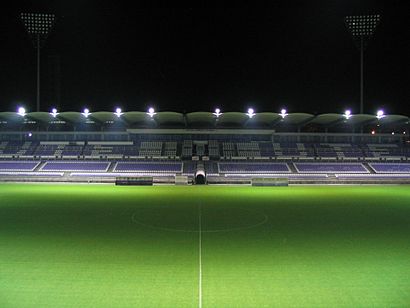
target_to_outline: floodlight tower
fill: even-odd
[[[362,114],[364,111],[364,83],[363,79],[364,75],[364,51],[370,39],[374,33],[375,29],[380,21],[380,15],[360,15],[356,16],[345,16],[345,23],[349,31],[352,35],[356,45],[360,51],[360,113]]]
[[[29,35],[33,42],[35,48],[37,52],[37,83],[36,106],[36,110],[40,112],[40,50],[43,46],[47,37],[55,23],[55,14],[27,13],[21,13],[20,16]]]

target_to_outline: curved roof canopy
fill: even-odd
[[[140,111],[131,111],[118,114],[107,111],[92,112],[87,116],[80,112],[72,111],[68,111],[59,113],[55,115],[47,112],[34,112],[28,113],[23,116],[15,112],[0,112],[0,123],[3,125],[18,125],[26,123],[50,124],[57,123],[69,123],[75,125],[86,123],[91,123],[99,125],[104,125],[121,124],[127,127],[139,127],[143,128],[150,127],[164,128],[171,127],[205,127],[213,128],[217,127],[224,128],[270,128],[274,129],[277,126],[295,126],[302,127],[309,124],[314,124],[324,126],[350,125],[352,126],[375,125],[382,127],[396,127],[400,125],[409,125],[410,120],[408,116],[395,114],[391,115],[385,115],[379,118],[375,115],[367,114],[353,114],[348,117],[342,114],[330,113],[315,115],[307,113],[291,113],[283,115],[271,112],[264,112],[256,113],[251,117],[247,114],[243,112],[230,112],[222,113],[217,117],[213,112],[193,112],[185,114],[169,111],[158,112],[151,114]]]

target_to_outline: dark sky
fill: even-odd
[[[56,104],[57,97],[51,93],[52,56],[58,56],[61,72],[57,82],[61,85],[59,110],[66,111],[89,107],[91,111],[112,110],[118,105],[125,110],[145,110],[152,104],[157,110],[190,111],[211,111],[218,105],[224,111],[243,111],[252,106],[257,111],[278,111],[285,106],[289,112],[308,112],[312,113],[343,112],[348,106],[358,113],[359,97],[359,53],[344,24],[343,16],[358,14],[382,14],[382,20],[365,53],[365,111],[372,114],[381,106],[389,113],[410,114],[410,61],[409,8],[404,1],[341,1],[307,1],[302,5],[292,5],[290,1],[279,1],[268,8],[133,8],[114,1],[109,5],[103,5],[96,1],[52,1],[50,6],[36,0],[36,5],[20,5],[16,2],[13,7],[3,8],[0,20],[0,111],[15,110],[18,104],[24,104],[29,111],[35,109],[35,51],[19,18],[21,12],[56,13],[58,21],[42,50],[42,109],[47,110]]]

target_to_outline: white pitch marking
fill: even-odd
[[[198,224],[199,228],[198,232],[199,236],[199,302],[198,304],[199,308],[202,308],[202,227],[201,210],[201,206],[199,203],[198,216]]]

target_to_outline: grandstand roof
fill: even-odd
[[[395,127],[401,125],[409,125],[410,117],[403,115],[386,115],[378,119],[376,115],[366,114],[353,114],[347,119],[343,114],[329,113],[316,115],[305,113],[290,113],[285,116],[271,112],[267,112],[255,113],[254,117],[249,117],[246,113],[240,112],[229,112],[223,113],[217,117],[212,112],[193,112],[185,114],[176,112],[168,111],[158,112],[152,116],[145,112],[137,111],[133,111],[125,112],[119,116],[112,112],[104,111],[92,112],[86,117],[80,112],[68,111],[59,113],[55,116],[46,112],[34,112],[28,113],[22,116],[14,112],[0,112],[0,123],[2,127],[23,125],[28,123],[33,124],[45,125],[63,123],[70,124],[74,126],[85,123],[90,123],[98,125],[105,125],[120,124],[127,128],[165,128],[169,127],[194,128],[198,127],[213,128],[269,128],[273,129],[277,126],[293,126],[302,127],[308,124],[316,124],[324,127],[348,124],[354,126],[359,126],[373,124],[384,127]]]

